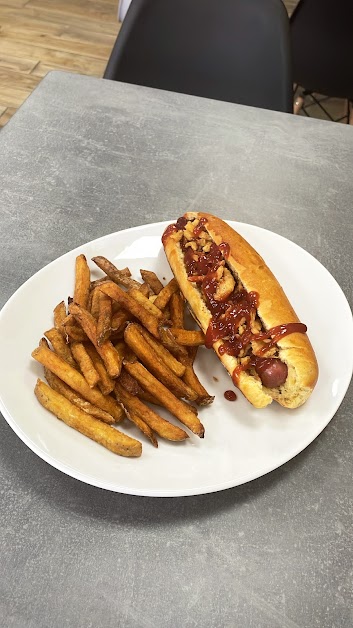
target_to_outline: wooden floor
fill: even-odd
[[[27,97],[45,74],[52,69],[60,69],[100,77],[103,73],[120,26],[117,19],[117,10],[118,0],[0,0],[0,127],[5,124]]]

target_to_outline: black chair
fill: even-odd
[[[347,99],[349,113],[349,101],[353,101],[353,0],[301,0],[294,11],[290,19],[290,24],[293,68],[293,80],[298,86],[295,112],[299,111],[307,95],[324,110],[328,118],[333,119],[328,110],[323,104],[327,97]],[[317,98],[316,93],[326,96]],[[304,112],[308,114],[304,107]]]
[[[132,0],[119,33],[105,72],[104,78],[237,103],[287,112],[293,112],[293,100],[289,37],[289,18],[281,0]]]

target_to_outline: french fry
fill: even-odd
[[[130,353],[130,349],[122,339],[121,341],[117,342],[114,346],[116,350],[119,354],[122,361],[123,361],[127,354],[128,353]]]
[[[87,352],[92,361],[94,367],[98,373],[100,378],[98,382],[98,386],[103,395],[107,395],[111,393],[114,389],[114,381],[109,375],[107,371],[103,361],[95,348],[92,344],[88,343],[85,346]]]
[[[148,311],[156,318],[160,321],[162,321],[165,319],[164,315],[161,310],[140,291],[136,289],[131,289],[128,294],[133,298],[143,307]]]
[[[123,406],[127,417],[131,422],[135,424],[138,428],[150,441],[154,447],[158,448],[158,442],[156,437],[153,431],[147,423],[136,413],[132,410],[128,410],[127,407]]]
[[[136,396],[143,401],[157,405],[160,405],[160,402],[150,393],[144,390],[140,385],[123,367],[123,368],[119,377],[116,381],[122,385],[125,390],[134,396]]]
[[[90,286],[91,292],[97,286],[107,281],[111,281],[111,279],[106,275],[104,276],[99,278],[95,280],[91,281]],[[126,276],[127,277],[131,277],[131,273],[129,268],[125,267],[124,269],[119,269],[119,273]]]
[[[132,375],[129,374],[123,366],[122,371],[117,381],[132,395],[137,397],[144,402],[159,406],[163,406],[161,400],[154,397],[152,393],[146,390],[144,390]],[[187,403],[181,400],[181,403],[185,403],[187,410],[191,410],[193,413],[197,415],[197,410],[194,406]]]
[[[156,296],[163,288],[163,285],[156,274],[152,271],[141,269],[140,268],[140,273],[143,280],[149,287]]]
[[[186,348],[182,345],[178,344],[173,335],[168,328],[160,327],[159,330],[159,337],[161,341],[163,346],[179,360],[182,356],[187,357],[188,353]]]
[[[113,312],[114,310],[114,306],[120,308],[114,312],[112,316],[111,325],[112,335],[123,331],[126,324],[131,318],[131,314],[126,310],[122,309],[119,303],[115,302],[113,305]],[[140,284],[139,291],[146,296],[148,295],[148,288],[147,284]]]
[[[132,291],[138,290],[141,294],[147,298],[150,296],[150,290],[149,286],[145,283],[143,283],[138,286],[139,287],[133,287],[128,290],[129,295],[131,292]]]
[[[151,346],[160,359],[163,361],[176,376],[181,377],[183,376],[186,368],[185,365],[180,362],[158,341],[145,329],[142,327],[140,327],[140,331],[145,339]]]
[[[74,367],[77,367],[74,359],[69,345],[65,341],[62,335],[55,327],[43,333],[48,340],[49,340],[52,346],[54,351],[70,364]]]
[[[87,309],[90,313],[91,311],[92,305],[93,291],[90,291],[89,293],[87,305]]]
[[[82,254],[77,256],[75,264],[75,284],[73,301],[78,305],[87,308],[90,289],[90,271],[87,262],[86,257]]]
[[[125,268],[123,271],[119,270],[108,260],[102,256],[98,256],[91,259],[111,280],[117,284],[123,285],[125,288],[139,287],[140,283],[135,280],[131,279],[131,273],[127,274]]]
[[[160,382],[139,362],[133,363],[123,363],[126,369],[141,385],[145,389],[152,393],[162,404],[169,411],[182,423],[187,426],[190,430],[201,438],[204,438],[204,427],[194,412],[187,407],[187,404],[182,402],[169,391],[169,389]]]
[[[129,312],[132,316],[137,318],[148,330],[151,334],[157,338],[159,338],[159,320],[127,293],[123,291],[120,287],[112,282],[102,285],[100,289],[113,299],[121,304],[122,307]]]
[[[193,366],[195,360],[199,349],[197,346],[192,346],[187,348],[187,355],[183,361],[184,364]]]
[[[140,326],[130,322],[126,328],[124,334],[125,341],[141,361],[155,377],[172,391],[175,396],[179,397],[183,397],[191,401],[197,399],[197,394],[169,369],[165,362],[159,360],[159,356],[144,337],[140,330]]]
[[[66,306],[64,301],[62,301],[54,308],[53,312],[54,316],[54,326],[61,334],[62,332],[62,328],[61,326],[67,315]]]
[[[89,415],[70,402],[70,401],[39,379],[38,378],[35,390],[35,394],[41,405],[52,413],[58,418],[71,427],[117,454],[128,457],[139,457],[142,452],[142,446],[140,442],[124,434],[113,427],[102,422]]]
[[[125,310],[121,309],[119,310],[113,314],[111,322],[111,328],[113,333],[116,333],[123,330],[130,317],[129,318],[129,313]]]
[[[184,328],[184,322],[185,302],[179,290],[172,295],[169,303],[170,313],[170,318],[173,327],[180,328]]]
[[[76,325],[65,325],[67,326],[63,326],[63,329],[65,334],[69,341],[70,342],[74,341],[79,342],[83,342],[87,341],[87,337],[86,335],[80,327]]]
[[[59,356],[45,346],[40,346],[32,351],[32,357],[51,371],[83,397],[92,404],[97,406],[113,416],[116,422],[120,422],[124,418],[124,413],[122,409],[112,397],[106,396],[96,389],[91,389],[81,373],[80,373]]]
[[[70,345],[73,356],[89,386],[92,388],[97,385],[100,379],[100,376],[95,367],[89,354],[88,354],[84,344],[78,342],[74,342]]]
[[[97,325],[97,343],[100,347],[105,341],[109,339],[111,332],[112,306],[112,302],[109,296],[99,291],[101,295],[99,301],[99,307]]]
[[[117,377],[120,373],[122,365],[122,362],[119,355],[110,341],[108,339],[99,346],[97,341],[96,322],[92,315],[86,310],[76,304],[72,304],[68,307],[70,312],[75,317],[103,360],[109,375],[113,378]]]
[[[69,339],[69,341],[75,341],[82,342],[88,339],[82,328],[77,325],[74,317],[69,313],[61,323],[60,331],[64,337]]]
[[[96,319],[94,320],[98,320],[100,305],[100,298],[102,293],[101,292],[98,287],[91,290],[91,295],[92,295],[90,311],[91,315]]]
[[[115,392],[119,400],[130,412],[133,411],[147,423],[153,431],[163,438],[172,441],[181,441],[188,438],[188,434],[182,429],[172,424],[160,416],[136,397],[129,392],[117,381],[115,387]]]
[[[141,267],[140,272],[141,276],[143,280],[148,286],[153,293],[154,294],[159,294],[162,289],[163,289],[163,285],[161,281],[159,280],[156,274],[151,270],[145,270]]]
[[[115,423],[115,419],[111,415],[100,408],[93,405],[78,394],[64,382],[48,369],[44,367],[44,372],[45,378],[51,388],[64,396],[75,405],[88,414],[109,424]]]
[[[211,396],[202,384],[196,374],[193,367],[193,363],[199,347],[190,347],[188,350],[188,357],[181,358],[185,366],[185,372],[183,376],[183,381],[189,386],[197,393],[197,397],[196,402],[199,405],[209,405],[214,401],[214,396]]]
[[[172,295],[179,290],[177,282],[175,278],[173,278],[159,293],[154,301],[154,305],[163,311],[166,307],[169,302]]]
[[[174,337],[177,343],[183,346],[201,346],[205,344],[205,336],[203,332],[199,330],[190,330],[182,329],[171,327],[169,330]]]
[[[90,282],[90,288],[91,292],[93,292],[95,288],[104,283],[112,280],[106,275],[103,277],[101,277],[97,279]]]

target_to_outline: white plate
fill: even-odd
[[[41,270],[24,284],[10,299],[0,313],[0,354],[4,368],[0,381],[0,407],[8,423],[24,443],[40,457],[59,470],[86,483],[117,492],[149,496],[182,496],[208,493],[236,486],[259,477],[282,465],[307,447],[326,426],[337,410],[346,392],[352,375],[353,359],[353,335],[352,314],[341,288],[325,268],[313,257],[295,244],[280,236],[254,226],[230,222],[263,256],[282,284],[300,319],[308,325],[308,333],[318,357],[320,374],[317,386],[308,402],[298,410],[287,410],[274,403],[262,410],[256,410],[239,394],[236,402],[225,401],[223,393],[232,387],[231,380],[212,351],[201,348],[197,362],[198,375],[206,387],[216,397],[213,405],[200,411],[200,417],[205,427],[205,439],[192,436],[184,443],[170,443],[159,439],[159,448],[155,449],[138,434],[134,426],[127,426],[125,431],[143,441],[143,453],[140,459],[128,459],[117,456],[68,427],[40,406],[33,393],[36,377],[42,375],[42,368],[30,357],[44,331],[52,326],[52,310],[57,303],[72,293],[74,277],[74,259],[81,252],[89,259],[97,255],[104,255],[120,267],[129,266],[134,277],[138,278],[140,267],[154,270],[167,280],[172,276],[161,245],[161,235],[167,223],[158,223],[126,230],[98,239],[64,255]],[[341,351],[341,333],[344,328],[345,352]],[[94,270],[95,276],[101,276],[100,271]]]

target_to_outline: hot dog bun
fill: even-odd
[[[222,220],[209,214],[198,212],[188,212],[174,225],[167,227],[162,239],[167,259],[193,316],[207,337],[214,322],[216,315],[205,295],[206,280],[202,281],[186,263],[192,254],[197,260],[201,254],[207,261],[211,242],[217,246],[217,255],[224,253],[222,261],[218,262],[222,269],[207,275],[212,278],[213,286],[217,286],[217,278],[221,274],[218,284],[223,283],[221,287],[216,289],[217,304],[222,301],[226,306],[240,290],[247,300],[255,294],[256,304],[248,321],[242,320],[241,327],[236,329],[236,337],[242,339],[242,334],[248,330],[252,341],[242,348],[239,355],[231,355],[224,350],[227,335],[210,343],[237,386],[248,400],[257,408],[263,408],[275,400],[284,407],[293,408],[300,406],[307,400],[315,386],[318,376],[318,364],[304,325],[289,326],[300,321],[279,283],[262,258],[244,238]],[[256,334],[264,334],[277,327],[276,335],[271,334],[259,342]],[[273,369],[283,374],[273,376]],[[236,286],[227,297],[232,284]],[[282,335],[277,332],[281,325]],[[267,373],[261,371],[261,365]]]

